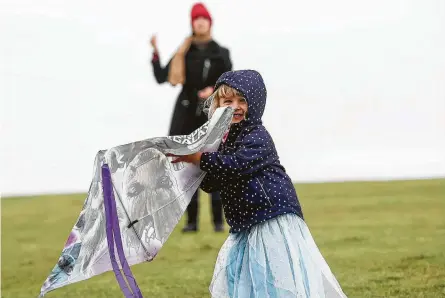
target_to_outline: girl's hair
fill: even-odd
[[[219,106],[219,102],[220,98],[228,98],[238,96],[243,96],[242,93],[235,89],[227,85],[223,84],[222,85],[218,87],[210,97],[205,101],[204,106],[204,112],[208,114],[208,118],[210,119],[214,112]]]

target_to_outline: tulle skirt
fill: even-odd
[[[285,214],[253,226],[250,230],[230,235],[220,250],[215,267],[213,278],[209,289],[213,298],[274,298],[317,297],[335,298],[346,297],[331,270],[317,247],[305,222],[295,214]]]

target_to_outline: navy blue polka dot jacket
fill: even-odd
[[[236,124],[232,124],[227,139],[216,152],[202,154],[200,168],[207,173],[201,185],[202,190],[209,193],[220,190],[226,219],[231,228],[229,232],[234,233],[245,230],[256,224],[286,213],[294,213],[304,219],[295,189],[290,178],[281,164],[272,138],[262,123],[261,118],[265,108],[267,93],[265,85],[260,74],[254,70],[228,71],[217,80],[215,89],[224,84],[236,89],[243,94],[248,104],[247,118]]]

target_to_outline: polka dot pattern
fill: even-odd
[[[244,95],[248,104],[248,114],[247,119],[236,124],[232,124],[227,139],[220,147],[218,152],[206,153],[202,155],[200,168],[208,173],[200,186],[206,192],[220,191],[226,219],[231,228],[230,232],[235,233],[245,230],[256,224],[286,213],[294,213],[303,218],[302,211],[292,182],[281,164],[272,138],[262,123],[261,118],[264,112],[266,102],[267,92],[263,79],[257,71],[251,70],[225,72],[218,80],[215,87],[225,84],[238,90]]]

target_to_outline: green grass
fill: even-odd
[[[347,295],[353,297],[445,297],[445,180],[432,180],[355,183],[305,184],[296,186],[307,222],[315,240]],[[56,262],[84,201],[85,195],[59,195],[2,199],[2,273],[1,277],[2,297],[36,297],[43,282]],[[153,262],[141,264],[131,267],[145,297],[209,297],[208,288],[218,250],[226,238],[226,234],[214,234],[210,223],[208,198],[201,197],[201,231],[193,236],[180,234],[181,222],[157,257]],[[48,293],[46,297],[123,297],[112,271],[85,281],[70,285]]]

